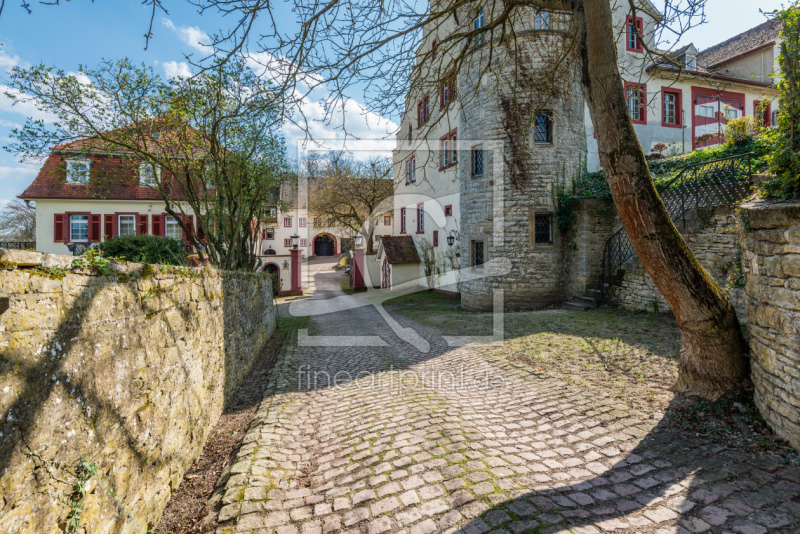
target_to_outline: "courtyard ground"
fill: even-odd
[[[734,532],[745,534],[800,532],[800,474],[791,455],[774,439],[769,446],[741,441],[761,437],[756,416],[743,404],[723,408],[678,402],[667,390],[674,377],[678,345],[676,326],[664,317],[613,312],[574,313],[556,310],[506,315],[505,342],[450,348],[442,335],[489,335],[491,316],[461,311],[455,300],[420,294],[387,303],[388,318],[400,324],[392,328],[382,310],[341,292],[341,275],[324,262],[309,263],[311,294],[294,302],[313,301],[320,309],[333,303],[338,310],[311,317],[308,332],[300,331],[282,350],[240,449],[222,476],[217,532],[251,532],[284,534],[461,532],[465,534],[543,532]],[[738,440],[708,429],[707,419],[725,420],[734,417]],[[414,348],[408,328],[430,345],[427,353]]]

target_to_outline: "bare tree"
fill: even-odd
[[[385,211],[391,211],[391,197],[393,192],[392,163],[389,158],[372,158],[367,161],[357,161],[346,159],[339,155],[320,158],[311,158],[306,163],[309,181],[308,206],[310,216],[321,221],[322,226],[335,228],[347,234],[363,232],[367,240],[367,254],[374,253],[374,243],[375,217],[382,216]]]
[[[15,199],[0,208],[0,239],[16,241],[26,241],[31,242],[36,240],[36,221],[35,217],[36,211],[35,204],[28,204],[23,201]]]

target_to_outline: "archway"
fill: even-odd
[[[313,252],[314,256],[333,256],[336,252],[336,240],[332,235],[325,233],[315,236],[313,243]]]

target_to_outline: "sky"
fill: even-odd
[[[9,143],[10,130],[38,112],[30,106],[15,106],[4,96],[6,71],[13,67],[42,63],[70,71],[76,70],[80,64],[94,66],[104,59],[130,58],[134,62],[151,65],[161,74],[170,76],[189,73],[189,66],[184,59],[186,54],[202,55],[202,43],[207,35],[227,26],[231,21],[209,12],[201,15],[186,1],[165,2],[169,5],[169,14],[158,13],[154,25],[154,37],[145,51],[143,35],[149,23],[150,11],[140,0],[117,0],[102,2],[75,0],[58,6],[45,6],[31,1],[33,13],[29,15],[15,2],[7,2],[0,20],[0,128],[0,144],[4,147]],[[708,0],[706,8],[708,23],[689,32],[681,42],[692,42],[701,50],[744,31],[766,20],[759,10],[772,10],[780,7],[786,0]],[[382,117],[366,110],[358,95],[351,93],[345,111],[348,133],[360,138],[383,140],[368,146],[391,150],[394,144],[393,135],[399,125],[399,117]],[[15,155],[0,149],[0,202],[6,202],[20,194],[35,178],[40,165],[20,163]],[[337,117],[331,124],[318,121],[324,114],[321,106],[314,98],[303,102],[304,109],[314,122],[309,126],[316,138],[334,139],[343,137],[341,119]],[[291,154],[303,135],[296,127],[286,127],[284,131]],[[317,99],[325,98],[325,94],[316,94]]]

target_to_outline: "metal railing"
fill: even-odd
[[[7,249],[25,250],[30,249],[35,249],[36,245],[35,241],[4,241],[0,240],[0,248]]]
[[[672,221],[677,225],[681,223],[685,231],[687,213],[694,209],[732,206],[750,194],[752,182],[751,160],[753,152],[685,166],[671,181],[657,185],[658,192]],[[600,282],[594,293],[603,301],[606,297],[606,284],[617,270],[636,253],[627,231],[623,227],[608,239],[604,247]]]

